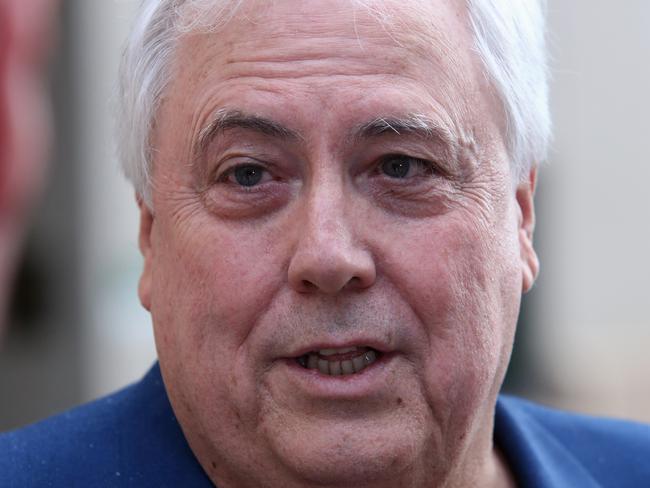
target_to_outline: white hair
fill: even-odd
[[[504,109],[507,124],[505,138],[514,175],[519,180],[525,178],[531,167],[546,160],[551,133],[551,123],[548,100],[548,76],[545,22],[546,0],[467,0],[477,50]]]
[[[503,107],[506,121],[505,142],[513,173],[518,180],[524,177],[532,166],[545,161],[551,128],[548,104],[548,88],[545,37],[545,0],[466,0],[475,41],[475,48],[484,65],[486,73]],[[151,168],[153,157],[151,138],[159,105],[171,76],[170,69],[177,41],[183,33],[224,24],[233,16],[244,0],[143,0],[124,51],[121,64],[117,98],[117,149],[124,172],[144,201],[151,207]],[[365,0],[355,0],[362,5],[372,3]],[[372,11],[382,13],[375,5]]]

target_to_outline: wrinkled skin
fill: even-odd
[[[425,26],[422,15],[393,10],[394,18],[382,24],[361,8],[354,10],[346,0],[308,2],[284,1],[246,5],[219,33],[185,36],[177,53],[174,74],[158,114],[154,140],[153,211],[141,203],[141,248],[146,261],[139,288],[142,303],[152,314],[163,377],[175,411],[193,451],[210,477],[221,487],[307,486],[358,487],[507,486],[512,480],[492,441],[493,408],[510,354],[521,294],[530,287],[538,269],[532,245],[534,170],[527,182],[513,183],[503,140],[503,117],[473,51],[464,2],[433,2]],[[371,345],[387,353],[386,360],[347,380],[321,376],[297,366],[295,358],[308,350],[343,345]],[[450,137],[400,131],[358,136],[358,128],[379,118],[404,117],[408,114],[424,114]],[[226,109],[265,118],[292,132],[293,136],[235,123],[199,144],[216,111]],[[242,186],[234,167],[254,163],[261,178],[251,187]],[[385,169],[387,155],[405,155],[409,170],[399,178]]]

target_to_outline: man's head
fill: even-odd
[[[419,486],[491,483],[503,472],[491,440],[494,403],[509,358],[521,293],[531,287],[539,266],[532,245],[535,164],[543,155],[548,130],[543,67],[521,74],[527,56],[544,58],[539,6],[532,2],[515,11],[490,3],[443,0],[406,2],[333,0],[250,2],[148,2],[126,53],[122,76],[124,161],[141,197],[140,245],[146,262],[139,287],[142,303],[152,314],[161,368],[170,399],[192,449],[208,474],[222,486]],[[147,104],[134,111],[137,93],[144,94]]]

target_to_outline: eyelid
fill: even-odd
[[[437,174],[441,175],[445,175],[446,173],[439,163],[433,160],[405,154],[394,153],[396,154],[388,154],[379,158],[378,164],[376,165],[377,171],[381,171],[381,166],[388,161],[395,159],[401,159],[416,163],[421,166],[426,168],[433,175]]]
[[[226,178],[232,175],[237,168],[249,166],[260,168],[263,172],[271,173],[272,169],[265,163],[253,158],[241,156],[236,156],[234,157],[230,157],[217,165],[212,174],[211,180],[214,182],[224,182]]]
[[[217,172],[216,180],[219,181],[223,180],[226,177],[231,175],[238,169],[244,167],[252,167],[262,169],[260,170],[269,172],[263,165],[256,163],[236,163],[238,164],[233,164],[229,166],[225,169],[221,171]]]

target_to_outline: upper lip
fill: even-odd
[[[304,346],[300,346],[292,350],[287,356],[291,358],[298,358],[311,352],[326,349],[338,349],[352,347],[368,347],[382,353],[386,353],[392,350],[391,346],[384,341],[370,338],[366,339],[339,341],[326,340],[314,342]]]

